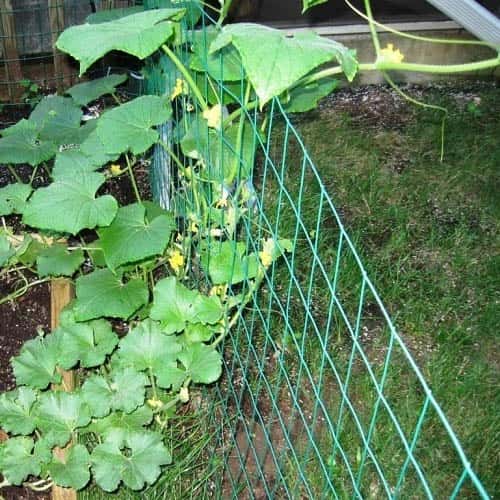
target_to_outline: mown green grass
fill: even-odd
[[[498,387],[499,272],[500,186],[500,91],[492,86],[481,86],[476,93],[481,96],[480,115],[469,112],[444,90],[427,92],[424,99],[450,109],[446,127],[445,159],[440,163],[440,117],[435,113],[405,106],[400,110],[406,118],[401,125],[385,127],[374,121],[358,120],[361,113],[323,109],[295,122],[308,151],[353,240],[365,266],[397,328],[454,428],[473,466],[490,493],[498,492],[500,398]],[[277,213],[279,193],[285,186],[310,233],[319,216],[321,237],[310,236],[316,248],[305,242],[305,230],[298,233],[294,272],[304,294],[312,297],[305,307],[294,290],[286,317],[276,317],[261,329],[294,332],[288,371],[294,373],[307,363],[315,381],[323,373],[327,409],[334,415],[344,414],[340,439],[356,473],[364,465],[363,494],[377,498],[383,491],[370,459],[364,464],[357,427],[344,407],[333,375],[320,365],[325,351],[309,326],[301,333],[309,307],[321,332],[329,307],[323,279],[309,276],[316,273],[311,253],[316,253],[329,270],[333,267],[338,239],[337,227],[327,209],[320,213],[321,186],[309,170],[301,180],[302,147],[289,139],[283,181],[263,181],[267,191],[262,198],[271,222],[278,221],[279,234],[294,237],[297,215],[287,204]],[[449,495],[461,472],[453,447],[434,411],[428,411],[415,454],[435,494]],[[389,364],[384,391],[404,432],[411,436],[424,402],[422,391],[403,354],[396,349]],[[407,452],[398,441],[396,426],[383,409],[379,411],[370,444],[390,485],[396,484]],[[368,430],[378,395],[357,350],[352,363],[349,397],[364,428]],[[362,344],[376,377],[382,377],[388,339],[378,313],[363,312],[360,323],[367,326],[368,341]],[[326,476],[319,465],[335,447],[326,429],[315,436],[324,455],[319,460],[305,437],[297,446],[306,456],[301,465],[316,494],[322,494]],[[361,279],[357,266],[345,256],[340,265],[339,293],[350,318],[355,319]],[[341,374],[347,374],[351,349],[341,320],[336,337],[329,338],[328,350]],[[345,471],[335,456],[336,469],[331,473],[339,495],[352,493]],[[414,470],[405,480],[402,496],[416,498],[424,494]],[[285,139],[275,139],[270,154],[275,165],[279,165]],[[288,272],[278,271],[273,286],[289,282]],[[300,486],[296,465],[289,467],[290,480]],[[309,389],[315,383],[300,375],[295,380]],[[473,495],[470,484],[465,484],[461,495]],[[373,306],[374,301],[367,297],[366,304]]]

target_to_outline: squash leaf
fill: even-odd
[[[0,395],[0,427],[7,432],[15,435],[18,434],[28,435],[32,433],[36,427],[34,418],[32,414],[33,405],[37,399],[37,393],[32,389],[28,387],[20,387],[17,389]]]
[[[149,222],[145,221],[146,207],[138,203],[119,208],[115,218],[111,225],[98,231],[101,246],[108,266],[113,269],[123,264],[139,261],[149,257],[163,253],[169,241],[171,232],[175,227],[173,216],[167,212],[163,215],[156,217]]]
[[[29,184],[13,183],[14,184],[9,184],[4,187],[0,188],[0,216],[9,215],[13,213],[21,214],[23,211],[27,200],[32,192],[32,188]]]
[[[140,12],[99,24],[85,24],[68,28],[61,34],[56,43],[56,47],[60,50],[71,55],[80,62],[80,76],[95,62],[112,50],[118,50],[142,59],[150,55],[158,49],[173,34],[173,24],[170,20],[179,20],[184,13],[184,9],[160,9]]]
[[[97,190],[103,183],[105,179],[102,174],[92,172],[88,173],[82,173],[78,176],[60,178],[47,187],[38,189],[33,195],[26,206],[23,217],[24,223],[32,227],[74,234],[85,228],[91,229],[97,226],[106,226],[110,224],[115,216],[118,207],[115,199],[111,196],[107,195],[96,198],[95,195]]]
[[[65,92],[70,95],[75,103],[80,106],[84,106],[104,95],[114,93],[117,86],[125,82],[127,78],[127,74],[114,74],[81,83],[75,85]]]
[[[75,444],[65,451],[64,462],[55,456],[47,467],[49,473],[55,484],[65,488],[71,488],[78,490],[84,488],[90,479],[90,456],[85,446],[79,444]]]
[[[78,394],[61,391],[52,391],[41,394],[38,402],[33,412],[35,416],[37,428],[43,433],[46,441],[52,445],[65,446],[71,438],[71,434],[78,428],[87,426],[91,419],[91,414],[82,397]]]
[[[161,435],[156,433],[144,431],[130,434],[124,441],[121,446],[115,441],[107,441],[95,447],[91,456],[92,468],[96,482],[103,490],[110,492],[115,490],[122,480],[125,485],[133,490],[140,490],[147,484],[153,484],[161,473],[161,466],[171,463],[172,457],[163,443]],[[127,447],[129,451],[126,455],[122,450]]]
[[[44,248],[38,255],[36,259],[37,265],[37,272],[40,277],[49,276],[72,276],[84,261],[83,251],[80,249],[68,251],[66,245],[60,244],[55,244],[51,246]]]
[[[221,318],[223,310],[219,298],[214,296],[208,297],[195,290],[190,290],[177,281],[175,277],[169,277],[158,281],[154,289],[154,300],[150,315],[152,319],[160,321],[165,333],[170,334],[183,330],[188,322],[193,323],[207,323],[212,324],[217,322]]]
[[[147,303],[148,297],[148,291],[146,283],[139,279],[132,279],[124,284],[122,279],[107,269],[101,269],[76,279],[76,300],[74,306],[75,318],[80,321],[103,317],[111,317],[127,319],[141,307]]]
[[[99,120],[97,126],[97,133],[104,146],[106,153],[111,154],[117,154],[130,151],[135,154],[140,154],[148,149],[157,141],[159,136],[157,130],[152,130],[153,126],[162,124],[169,119],[172,113],[172,109],[168,98],[150,95],[137,98],[106,113]]]
[[[224,27],[210,47],[210,53],[216,53],[230,43],[238,50],[247,75],[259,98],[261,108],[274,97],[279,95],[291,87],[300,79],[322,64],[336,58],[350,82],[357,72],[357,62],[354,51],[348,49],[340,43],[323,38],[312,31],[301,32],[291,36],[281,30],[250,23],[239,23]]]

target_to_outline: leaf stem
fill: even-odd
[[[158,397],[155,378],[151,367],[149,367],[148,371],[149,377],[151,384],[153,392],[154,399],[157,400],[158,398]]]
[[[235,147],[235,154],[232,169],[231,176],[229,184],[234,180],[238,173],[239,168],[241,159],[241,154],[243,138],[244,125],[245,121],[245,114],[240,114]],[[243,106],[246,108],[249,102],[250,98],[251,90],[251,86],[249,82],[247,82]]]
[[[18,183],[22,184],[23,182],[22,180],[10,163],[6,165],[10,173]]]
[[[125,154],[126,161],[129,174],[134,193],[138,202],[142,204],[142,200],[140,195],[135,177],[130,159],[128,154]]]
[[[260,269],[254,281],[250,287],[247,293],[239,305],[237,310],[233,316],[227,324],[224,330],[210,345],[214,348],[220,344],[227,334],[236,323],[240,317],[244,309],[252,298],[254,293],[260,286],[262,282],[265,275],[265,270]]]
[[[172,61],[184,77],[191,88],[203,111],[207,110],[208,106],[201,92],[196,83],[185,66],[171,49],[170,49],[166,44],[162,45],[162,49],[165,53]]]
[[[22,288],[0,299],[0,305],[15,299],[21,296],[26,293],[28,289],[40,284],[48,282],[51,278],[46,278],[28,283],[25,277],[23,276],[25,283]]]
[[[169,156],[170,156],[185,176],[186,170],[186,169],[185,165],[181,162],[179,158],[172,150],[166,142],[162,140],[159,140],[158,142]]]
[[[445,136],[445,128],[446,120],[448,116],[448,111],[446,108],[436,105],[428,104],[417,100],[406,93],[396,85],[389,75],[385,71],[383,74],[386,81],[399,95],[413,104],[427,109],[433,109],[439,111],[443,113],[443,117],[441,123],[441,141],[440,162],[442,163],[444,158]]]
[[[385,31],[392,33],[400,37],[430,43],[448,44],[471,45],[487,46],[495,50],[499,49],[490,43],[479,40],[453,39],[448,39],[427,37],[399,31],[372,18],[372,23],[376,26],[381,28]],[[344,0],[346,5],[355,13],[363,19],[369,22],[369,19],[365,13],[358,9],[348,0]]]
[[[380,45],[376,28],[372,12],[370,0],[364,0],[364,4],[372,40],[377,58],[380,53]]]
[[[169,409],[174,406],[180,401],[180,397],[176,396],[175,398],[161,406],[161,407],[153,411],[154,414],[163,412]],[[191,380],[190,378],[186,379],[190,382]]]

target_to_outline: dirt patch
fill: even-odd
[[[26,294],[14,301],[5,303],[0,305],[0,392],[11,390],[16,386],[10,364],[10,358],[18,354],[23,343],[37,335],[37,330],[48,330],[50,322],[50,294],[48,285],[42,284],[29,289]],[[0,281],[0,296],[4,296],[11,292],[18,278]]]

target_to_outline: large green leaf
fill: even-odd
[[[67,250],[67,246],[63,244],[55,244],[42,250],[38,255],[36,260],[37,264],[37,272],[40,277],[47,276],[72,276],[84,261],[83,251],[79,249],[71,251],[71,252]]]
[[[81,109],[74,103],[72,99],[59,96],[46,96],[39,102],[30,115],[29,121],[35,123],[39,131],[39,137],[43,140],[49,140],[59,144],[70,144],[79,141],[79,131],[83,113]]]
[[[23,212],[26,202],[32,191],[30,184],[13,183],[15,184],[8,184],[7,186],[0,188],[0,216],[9,215],[13,213],[17,213],[19,214]]]
[[[159,281],[154,288],[154,302],[150,314],[151,318],[160,321],[165,332],[169,334],[183,330],[188,322],[195,323],[207,323],[212,324],[217,322],[221,318],[223,310],[219,298],[214,296],[208,297],[195,290],[190,290],[178,282],[175,277],[169,277]]]
[[[338,80],[331,78],[323,79],[305,86],[295,88],[289,92],[284,101],[284,108],[288,113],[305,112],[316,108],[320,99],[330,94],[338,85]]]
[[[209,346],[201,343],[197,343],[189,346],[177,356],[185,368],[188,376],[196,383],[210,384],[218,380],[222,372],[222,359],[218,351]]]
[[[117,411],[112,413],[106,417],[94,420],[85,431],[93,432],[99,434],[106,441],[111,441],[116,442],[119,446],[133,434],[144,430],[144,426],[151,423],[153,416],[152,410],[147,406],[141,406],[131,413],[126,413]]]
[[[81,173],[94,172],[107,162],[102,163],[97,160],[103,159],[96,155],[93,157],[87,155],[79,148],[73,148],[57,153],[52,173],[53,180],[59,180],[70,177],[78,177]]]
[[[173,33],[173,23],[168,20],[178,20],[184,13],[184,9],[161,9],[141,12],[107,22],[96,24],[86,24],[69,28],[61,34],[56,43],[58,49],[71,55],[80,62],[80,76],[96,61],[112,50],[118,50],[142,59],[150,55],[158,49]]]
[[[50,335],[45,338],[37,338],[27,341],[22,347],[19,355],[13,358],[11,362],[16,380],[18,385],[25,385],[37,389],[44,389],[51,383],[58,383],[62,379],[56,371],[59,355],[59,348],[57,340],[54,336]]]
[[[119,342],[118,357],[118,365],[127,366],[139,371],[146,370],[156,376],[159,380],[160,387],[167,387],[172,386],[170,369],[175,365],[176,356],[181,350],[181,346],[177,341],[175,336],[164,334],[160,323],[147,319],[135,327]]]
[[[76,320],[81,321],[103,317],[113,317],[127,319],[142,306],[148,302],[148,290],[145,282],[138,279],[133,279],[125,283],[108,269],[95,271],[76,280],[76,300],[74,308]]]
[[[90,481],[90,456],[85,446],[79,444],[75,444],[65,451],[65,456],[63,461],[56,457],[48,464],[47,468],[54,483],[62,487],[78,490],[82,489]]]
[[[34,412],[37,427],[44,435],[47,441],[54,445],[63,446],[67,444],[73,432],[78,428],[88,425],[91,419],[91,415],[90,410],[84,401],[82,397],[78,394],[61,391],[50,391],[40,395],[38,404],[35,407]]]
[[[126,413],[130,413],[140,406],[144,405],[145,393],[145,387],[148,383],[147,377],[142,373],[138,372],[132,368],[126,368],[119,370],[114,370],[109,380],[101,376],[93,376],[86,380],[82,388],[82,395],[94,415],[98,417],[104,417],[109,413],[110,409],[122,411]]]
[[[259,268],[259,262],[258,258],[255,254],[245,255],[246,247],[244,243],[240,242],[236,244],[230,241],[226,241],[222,243],[213,242],[211,248],[203,248],[201,252],[201,263],[205,272],[208,272],[210,278],[214,284],[235,284],[247,279],[251,279],[255,277]]]
[[[172,113],[171,105],[168,98],[150,95],[137,98],[111,110],[103,115],[98,121],[97,132],[105,148],[107,153],[122,153],[128,151],[138,154],[148,150],[158,139],[158,132],[152,129],[153,126],[161,124],[168,120]]]
[[[105,179],[102,174],[91,172],[89,173],[82,173],[77,177],[65,177],[56,181],[47,187],[38,189],[30,199],[25,209],[23,219],[24,223],[33,227],[75,234],[85,228],[91,229],[97,226],[106,226],[110,224],[115,216],[118,206],[116,200],[110,195],[95,197],[96,192],[103,183]]]
[[[0,472],[10,484],[19,485],[30,475],[36,476],[40,474],[42,461],[40,456],[36,452],[33,439],[26,437],[14,437],[1,444],[0,453]]]
[[[95,128],[81,144],[80,149],[83,154],[88,157],[91,163],[102,166],[109,162],[116,160],[120,155],[120,153],[108,153],[105,146],[99,136],[97,129],[97,125],[101,119],[97,120],[92,120],[95,124]]]
[[[35,422],[32,413],[33,405],[37,398],[36,392],[30,388],[26,387],[20,387],[13,391],[7,392],[0,395],[0,427],[7,432],[15,435],[18,434],[28,435],[32,433],[35,428]]]
[[[207,29],[194,31],[192,49],[194,53],[191,58],[190,63],[190,68],[198,72],[206,72],[216,81],[240,81],[245,77],[240,56],[236,49],[230,45],[222,48],[216,53],[210,53],[208,49],[217,36],[219,32],[216,28],[212,27]]]
[[[119,446],[116,441],[108,441],[95,447],[91,456],[93,473],[97,483],[104,491],[114,491],[122,480],[127,487],[135,490],[140,490],[147,484],[153,484],[161,473],[160,466],[171,463],[172,459],[170,454],[162,442],[161,435],[150,432],[139,432],[126,437],[123,447]],[[129,451],[126,455],[121,448],[127,448]]]
[[[169,241],[171,232],[176,227],[172,215],[160,215],[148,223],[145,219],[146,209],[144,205],[136,203],[120,208],[114,220],[111,225],[98,231],[101,246],[103,250],[107,265],[112,269],[126,263],[134,262],[163,253]]]
[[[3,136],[0,140],[0,164],[18,164],[27,163],[34,166],[53,157],[57,151],[57,147],[54,141],[50,140],[41,140],[39,134],[39,130],[36,124],[31,121],[26,120],[22,120],[7,134],[5,129],[2,134]]]
[[[65,92],[70,95],[76,104],[80,106],[86,105],[90,102],[95,100],[104,95],[114,93],[117,86],[125,82],[127,78],[127,74],[114,74],[81,83],[75,85]]]
[[[291,87],[301,78],[322,64],[335,58],[342,66],[344,72],[349,80],[353,79],[357,70],[357,63],[354,52],[337,42],[323,38],[312,31],[300,32],[291,37],[284,31],[250,23],[240,23],[226,26],[211,45],[211,52],[216,53],[231,42],[240,54],[244,68],[260,100],[261,107],[274,97],[279,95]]]
[[[113,351],[118,342],[118,337],[113,331],[110,324],[104,320],[96,320],[85,323],[81,323],[75,322],[73,311],[65,311],[61,316],[60,321],[60,325],[54,333],[57,338],[60,354],[58,360],[58,365],[65,369],[72,369],[79,361],[82,367],[88,368],[101,365],[105,360],[106,356]]]

